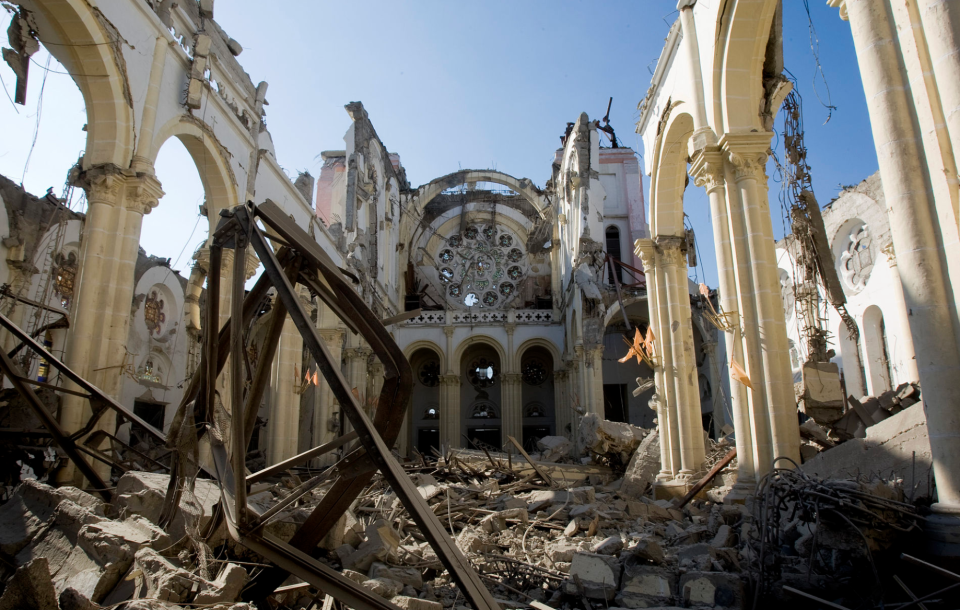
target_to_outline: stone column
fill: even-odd
[[[554,403],[555,427],[556,425],[555,434],[559,436],[572,437],[573,424],[573,412],[568,391],[568,370],[555,370],[553,374],[554,380],[554,393],[555,399]],[[570,425],[570,431],[566,430],[568,425]]]
[[[917,367],[917,358],[912,335],[909,325],[909,313],[904,296],[894,247],[892,243],[881,249],[893,274],[901,285],[901,290],[896,290],[895,294],[891,294],[891,303],[896,309],[896,316],[890,316],[900,321],[896,334],[898,347],[902,357],[897,382],[893,384],[894,388],[900,383],[919,380],[919,373]]]
[[[322,376],[318,376],[319,385],[315,392],[314,415],[312,437],[313,447],[332,441],[340,433],[339,426],[339,407],[329,383]],[[341,328],[326,328],[319,331],[321,337],[330,353],[332,361],[336,363],[341,362],[345,330]],[[337,456],[335,452],[330,452],[315,459],[315,465],[319,467],[331,465],[337,461]]]
[[[142,217],[156,206],[163,193],[157,180],[149,175],[138,175],[109,168],[97,167],[84,172],[80,180],[87,193],[88,207],[80,253],[80,267],[75,286],[75,296],[65,358],[67,366],[113,397],[119,399],[124,368],[128,362],[126,349],[134,284],[134,269],[137,258]],[[61,408],[61,424],[67,433],[80,429],[91,413],[85,399],[65,394]],[[72,464],[62,470],[58,478],[61,483],[80,484],[80,480],[74,480],[75,469]],[[98,427],[111,433],[115,431],[115,415],[110,411],[101,418]],[[104,476],[109,475],[109,467],[95,460],[94,467]],[[73,383],[67,383],[68,388],[77,389]]]
[[[896,250],[902,285],[917,357],[917,366],[923,391],[939,502],[932,508],[943,515],[960,515],[960,453],[956,449],[960,434],[960,395],[956,392],[955,381],[960,375],[960,358],[956,338],[956,312],[950,309],[944,262],[941,257],[941,245],[934,222],[934,204],[925,175],[920,135],[915,128],[915,114],[905,82],[897,47],[897,36],[891,22],[887,3],[868,0],[846,0],[845,7],[849,18],[866,97],[878,158],[885,199],[889,210],[891,233]],[[954,15],[957,7],[949,7],[950,15]]]
[[[732,327],[725,337],[728,377],[731,363],[735,362],[741,367],[745,367],[743,357],[744,351],[741,339],[736,269],[733,257],[734,248],[730,232],[730,217],[725,190],[723,155],[718,149],[703,150],[694,160],[691,171],[698,185],[706,188],[710,204],[718,271],[720,312],[727,315],[726,320]],[[744,500],[753,493],[753,488],[756,482],[752,429],[750,418],[749,389],[729,376],[730,400],[738,461],[738,479],[733,493],[736,499]]]
[[[654,371],[656,389],[656,399],[653,403],[656,407],[661,449],[661,470],[657,477],[659,481],[672,480],[680,468],[679,439],[679,429],[677,425],[677,409],[676,394],[672,379],[667,373],[667,363],[673,362],[670,338],[665,276],[658,251],[652,239],[641,239],[635,241],[635,252],[641,259],[647,280],[648,310],[650,325],[654,334],[656,364]]]
[[[522,434],[522,390],[520,373],[506,373],[501,376],[503,402],[501,415],[502,435],[501,439],[504,444],[509,442],[507,436],[513,436],[519,442],[523,443]]]
[[[364,408],[368,415],[372,418],[378,406],[379,396],[384,383],[384,376],[385,374],[384,365],[374,356],[368,367],[367,371],[368,375],[367,380],[367,396],[366,403]]]
[[[343,354],[346,367],[346,372],[345,377],[352,393],[356,389],[355,393],[358,397],[358,402],[365,411],[369,412],[367,401],[367,377],[368,361],[372,351],[370,348],[363,345],[357,345],[343,349]],[[357,337],[356,341],[363,341]]]
[[[690,319],[690,304],[685,260],[681,248],[682,238],[674,236],[660,236],[656,239],[666,281],[667,313],[669,317],[669,333],[663,340],[671,344],[672,360],[663,364],[668,377],[668,383],[672,382],[676,398],[677,425],[679,432],[680,469],[677,478],[691,478],[700,470],[705,458],[702,425],[696,381],[696,372],[692,330]]]
[[[302,338],[292,319],[287,315],[282,329],[272,372],[272,399],[269,404],[267,429],[269,436],[267,459],[268,465],[277,463],[296,455],[299,440],[298,425],[299,427],[300,389],[304,374],[301,370],[302,360]]]
[[[787,457],[799,463],[799,432],[782,303],[780,296],[774,242],[769,220],[762,217],[771,214],[759,189],[766,189],[764,168],[770,133],[748,133],[725,134],[720,144],[728,154],[734,170],[737,192],[742,210],[749,265],[746,270],[749,274],[752,290],[741,297],[742,302],[748,295],[757,318],[755,327],[745,320],[745,332],[751,341],[747,343],[747,356],[755,399],[762,395],[765,409],[754,408],[755,428],[766,432],[756,437],[758,475],[770,470],[774,458]],[[753,378],[754,374],[760,375],[759,380]],[[781,466],[790,467],[785,461]]]
[[[960,8],[954,0],[918,0],[920,17],[936,82],[936,88],[945,119],[954,156],[960,155]]]
[[[441,453],[451,448],[459,448],[461,444],[461,414],[460,395],[461,379],[459,374],[447,374],[440,377],[441,386],[440,399],[440,433]]]

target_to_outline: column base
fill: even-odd
[[[932,514],[928,516],[923,526],[925,537],[925,547],[928,552],[936,556],[945,557],[960,557],[960,506],[936,503],[931,506]]]

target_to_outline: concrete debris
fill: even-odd
[[[573,445],[566,439],[547,437],[540,444],[540,460],[534,464],[500,453],[454,450],[435,463],[407,464],[407,470],[423,498],[505,608],[575,609],[672,607],[735,609],[748,607],[757,582],[762,602],[781,599],[782,584],[804,591],[827,591],[842,596],[843,574],[866,574],[866,552],[892,548],[920,519],[898,480],[820,480],[800,471],[781,471],[765,479],[751,505],[721,503],[736,462],[721,471],[724,484],[678,508],[677,494],[655,500],[663,484],[652,486],[659,471],[658,434],[587,416],[580,440],[594,463],[573,464]],[[122,476],[112,505],[71,487],[56,489],[35,481],[24,481],[0,508],[0,553],[22,568],[3,572],[8,584],[0,600],[0,610],[17,607],[88,610],[120,604],[139,609],[202,607],[240,610],[253,607],[242,602],[243,591],[263,558],[217,533],[213,520],[220,490],[210,481],[198,480],[164,529],[159,525],[169,479],[164,475],[130,472]],[[317,549],[317,559],[370,592],[406,610],[463,610],[462,596],[415,523],[382,477],[377,474]],[[331,487],[327,481],[286,506],[265,528],[272,534],[287,539]],[[292,471],[255,485],[249,496],[250,510],[263,515],[305,481]],[[269,600],[273,608],[309,609],[322,592],[292,577]],[[730,442],[711,442],[705,469],[720,466]],[[826,446],[840,440],[809,422],[807,435]],[[842,444],[815,459],[845,454]],[[860,533],[843,520],[843,516],[867,526]],[[911,417],[910,408],[889,419]],[[24,607],[25,595],[38,602]]]

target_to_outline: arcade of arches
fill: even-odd
[[[221,322],[230,310],[230,275],[211,267],[207,245],[200,246],[183,276],[139,248],[143,218],[163,202],[163,187],[153,165],[165,141],[178,137],[196,166],[203,188],[203,213],[212,228],[220,211],[247,201],[275,201],[340,266],[356,278],[356,291],[381,320],[417,308],[421,313],[388,329],[413,366],[415,386],[399,443],[400,453],[428,455],[452,447],[503,448],[511,436],[531,450],[543,436],[560,435],[577,442],[578,418],[588,413],[660,430],[661,481],[687,485],[704,469],[706,435],[734,433],[738,458],[738,484],[731,499],[751,494],[758,477],[801,456],[793,364],[800,359],[796,314],[783,301],[798,287],[783,261],[790,247],[775,244],[765,170],[775,116],[791,85],[783,75],[779,0],[682,1],[636,123],[645,154],[612,144],[585,112],[569,123],[542,185],[488,168],[459,170],[418,187],[410,184],[398,153],[386,149],[361,102],[346,104],[344,145],[322,153],[321,174],[290,179],[279,165],[265,123],[268,83],[251,81],[238,59],[243,47],[217,27],[207,27],[215,2],[114,1],[95,8],[86,0],[13,1],[34,43],[42,42],[72,76],[87,106],[87,148],[70,174],[70,185],[86,194],[83,216],[55,197],[32,198],[5,181],[2,185],[0,280],[26,301],[3,300],[2,313],[34,333],[46,322],[35,303],[69,309],[70,327],[41,330],[55,353],[110,395],[167,428],[188,376],[198,366],[198,340],[205,331],[199,313],[208,274],[221,273]],[[960,145],[960,8],[937,0],[828,0],[850,22],[880,158],[878,185],[887,204],[885,226],[861,200],[853,223],[836,222],[834,243],[846,291],[869,298],[875,278],[887,278],[900,301],[871,309],[865,300],[857,314],[863,343],[837,341],[848,385],[871,393],[908,377],[923,385],[940,516],[960,513],[960,400],[952,385],[960,373],[960,246],[955,151]],[[269,465],[339,436],[345,427],[332,392],[305,354],[297,328],[286,318],[250,454]],[[304,290],[320,335],[364,408],[373,412],[385,373],[372,350]],[[702,289],[689,279],[690,238],[684,225],[684,197],[689,184],[707,191],[720,285]],[[70,394],[58,405],[61,424],[70,433],[82,428],[90,407]],[[646,362],[619,362],[636,332],[653,338],[654,352]],[[137,432],[104,417],[103,430],[131,440]],[[265,334],[266,310],[252,325],[256,337]],[[68,465],[58,475],[62,482],[78,480]],[[245,262],[248,278],[259,266],[252,254]],[[217,388],[225,397],[231,384],[224,373]],[[116,40],[149,40],[135,49]],[[30,376],[41,376],[41,362],[33,361]]]

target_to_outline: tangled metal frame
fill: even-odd
[[[411,366],[383,325],[403,319],[403,315],[380,321],[346,280],[344,274],[314,240],[270,200],[258,206],[251,203],[223,211],[210,248],[201,361],[183,397],[166,436],[68,368],[11,321],[0,315],[0,323],[26,346],[41,356],[83,391],[50,386],[54,390],[79,395],[90,400],[93,416],[83,429],[71,435],[64,432],[28,384],[32,383],[7,354],[0,351],[0,368],[33,408],[53,439],[106,500],[111,499],[108,486],[81,453],[117,466],[78,442],[83,437],[91,438],[98,418],[109,408],[140,425],[180,457],[171,461],[169,487],[160,525],[172,519],[183,491],[187,464],[184,448],[207,436],[214,463],[212,474],[220,482],[222,515],[231,538],[272,562],[275,566],[260,573],[244,597],[255,600],[267,598],[291,574],[357,610],[400,610],[394,605],[313,558],[318,546],[378,471],[386,479],[474,610],[500,610],[500,606],[438,520],[391,451],[399,434],[413,384]],[[302,336],[305,345],[354,430],[334,440],[249,476],[244,463],[285,321],[288,314]],[[304,308],[294,286],[303,284],[352,330],[364,338],[384,367],[384,381],[372,419],[361,407]],[[246,504],[250,484],[351,443],[346,456],[321,474],[308,480],[276,505],[260,515]],[[313,488],[333,477],[334,483],[311,514],[287,543],[264,531],[264,526]],[[255,368],[248,359],[246,332],[273,287],[278,295],[266,322],[267,331]],[[220,327],[220,280],[224,249],[234,250],[229,319]],[[250,291],[244,294],[246,248],[253,248],[265,271]],[[223,401],[215,386],[218,377],[229,360],[229,397]],[[279,244],[275,252],[267,239]]]

